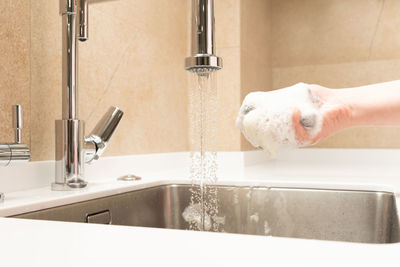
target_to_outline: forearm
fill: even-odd
[[[314,138],[313,143],[346,128],[357,126],[400,126],[400,80],[390,82],[368,85],[360,87],[339,89],[329,89],[316,85],[311,85],[311,90],[316,97],[320,99],[321,105],[321,111],[324,117],[321,132]]]
[[[338,90],[334,90],[333,96],[335,101],[339,103],[348,110],[349,114],[348,122],[344,126],[348,127],[353,126],[400,126],[400,80],[389,82],[369,85],[360,87]]]
[[[375,84],[354,88],[330,89],[317,85],[300,83],[293,86],[270,92],[254,92],[246,96],[238,115],[237,124],[246,137],[254,145],[275,154],[284,148],[306,146],[317,142],[343,129],[356,126],[400,126],[400,80],[385,83]],[[288,116],[291,116],[291,123],[288,123]],[[292,131],[289,127],[294,127],[294,137]]]

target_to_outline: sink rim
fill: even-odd
[[[232,191],[236,189],[248,191],[255,190],[260,191],[296,191],[307,194],[308,191],[323,193],[325,192],[330,195],[335,193],[352,194],[367,194],[371,195],[366,197],[376,198],[378,202],[381,197],[390,198],[390,203],[394,203],[394,207],[390,209],[390,218],[396,218],[397,224],[397,228],[399,221],[399,208],[397,204],[396,197],[393,192],[388,192],[372,190],[337,189],[315,188],[294,187],[278,186],[267,186],[258,184],[255,186],[250,183],[239,185],[234,185],[225,183],[221,185],[221,183],[211,185],[228,191]],[[38,212],[44,212],[59,208],[76,204],[84,204],[87,202],[96,202],[96,200],[102,201],[108,198],[119,197],[132,193],[149,190],[161,190],[161,192],[173,190],[176,188],[179,190],[183,187],[187,189],[193,186],[199,186],[191,183],[184,183],[180,182],[176,183],[168,182],[170,183],[156,184],[150,184],[146,187],[139,188],[124,192],[115,193],[109,196],[95,197],[89,200],[79,201],[64,205],[59,205],[55,207],[41,209],[34,211],[16,214],[9,217],[22,217],[26,215],[28,216],[33,213]],[[371,242],[371,244],[376,244],[399,243],[397,242],[379,243]],[[290,237],[287,238],[301,238],[296,236]],[[317,238],[317,240],[330,240],[328,239],[321,239]],[[156,227],[159,228],[168,228],[168,226],[164,227]],[[304,239],[315,239],[313,238],[302,238]],[[348,241],[352,242],[361,243],[356,241]],[[246,233],[237,233],[240,234],[248,234]],[[149,228],[153,226],[145,226]],[[130,225],[135,227],[135,224]],[[395,231],[398,233],[399,229]],[[122,204],[127,202],[121,202]],[[361,195],[361,197],[365,197]]]

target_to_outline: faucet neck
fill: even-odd
[[[69,119],[78,119],[78,92],[77,75],[78,63],[77,56],[78,52],[77,39],[77,18],[78,0],[60,0],[60,14],[62,17],[62,119],[68,120]]]
[[[62,45],[62,88],[62,119],[78,119],[78,52],[77,40],[84,41],[88,40],[88,0],[60,0],[60,14],[62,17],[62,34],[63,38]]]
[[[214,0],[192,0],[192,36],[191,51],[192,55],[200,54],[213,55],[215,54],[214,39],[214,30],[215,32],[214,23]]]
[[[195,71],[200,69],[217,70],[222,68],[222,59],[215,55],[215,45],[214,34],[215,30],[214,7],[214,0],[192,0],[192,19],[191,42],[191,56],[185,59],[185,69],[191,71]]]

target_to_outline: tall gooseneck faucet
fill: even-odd
[[[105,149],[110,139],[123,116],[123,112],[118,107],[111,107],[102,118],[88,137],[84,137],[84,121],[78,119],[78,47],[77,40],[86,41],[88,38],[88,0],[60,0],[60,14],[62,18],[62,120],[56,120],[56,149],[55,153],[56,161],[56,166],[55,181],[52,185],[52,190],[68,190],[86,187],[87,183],[84,178],[84,164],[92,161],[98,159]]]

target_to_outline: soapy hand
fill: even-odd
[[[295,133],[296,139],[301,145],[312,145],[346,127],[350,121],[351,111],[349,107],[335,97],[334,91],[331,89],[317,85],[307,85],[310,93],[313,96],[314,102],[318,103],[317,106],[320,116],[321,121],[319,126],[318,131],[314,131],[314,135],[310,135],[310,129],[316,126],[314,117],[308,117],[303,115],[301,110],[297,108],[293,109],[292,121]]]
[[[256,147],[260,147],[269,152],[272,156],[276,156],[280,151],[313,144],[345,128],[356,126],[400,126],[400,80],[368,85],[354,88],[330,89],[317,85],[312,85],[300,83],[290,87],[268,92],[255,92],[247,95],[240,109],[236,122],[237,126],[248,140]]]
[[[331,90],[317,85],[311,85],[300,83],[290,87],[268,92],[258,92],[250,93],[245,99],[240,110],[236,123],[238,127],[244,135],[254,146],[259,147],[269,152],[272,157],[276,156],[280,151],[313,144],[339,130],[342,126],[345,109],[339,103],[333,104],[328,101],[331,99]]]

